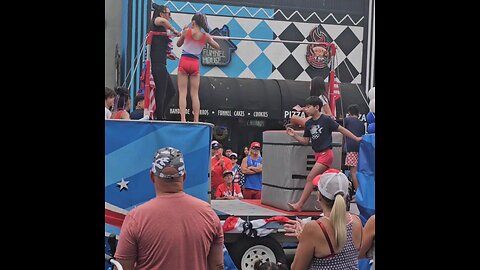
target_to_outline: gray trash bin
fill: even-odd
[[[306,181],[306,177],[315,163],[314,152],[310,145],[302,145],[286,133],[286,130],[275,131],[263,131],[263,148],[262,154],[263,160],[262,183],[262,190],[261,203],[285,210],[289,211],[288,202],[295,202],[301,197]],[[342,144],[343,135],[337,132],[332,133],[334,158],[332,167],[341,170]],[[304,205],[303,211],[317,211],[314,207],[314,203],[316,199],[316,195],[313,191],[311,195]],[[303,136],[303,131],[295,131],[298,135]]]

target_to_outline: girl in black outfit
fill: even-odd
[[[151,68],[152,74],[155,84],[155,99],[156,109],[154,114],[157,120],[166,120],[166,115],[167,106],[175,94],[175,90],[170,76],[166,68],[166,62],[169,38],[165,35],[154,35],[152,39],[150,56],[151,60]],[[169,22],[171,15],[169,8],[163,5],[159,5],[153,4],[154,9],[152,16],[150,31],[157,32],[166,32],[168,28],[173,32],[176,37],[181,35]]]

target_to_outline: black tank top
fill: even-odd
[[[164,65],[166,65],[166,53],[168,46],[168,40],[167,36],[163,35],[155,35],[152,39],[151,49],[150,56],[152,62],[159,62]],[[159,32],[166,32],[166,31],[165,27],[161,26],[156,26],[156,25],[152,23],[152,31]]]

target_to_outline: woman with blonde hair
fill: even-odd
[[[317,220],[304,223],[300,220],[291,221],[284,226],[286,230],[286,236],[294,236],[298,238],[299,242],[291,268],[292,270],[307,269],[315,270],[330,269],[358,269],[358,258],[362,235],[362,225],[358,216],[350,214],[346,210],[346,198],[348,194],[349,181],[345,175],[336,169],[329,169],[324,173],[315,177],[312,182],[318,189],[317,200],[323,212],[323,216]]]

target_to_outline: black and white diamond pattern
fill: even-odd
[[[355,69],[353,65],[349,60],[347,57],[342,63],[338,65],[338,75],[341,82],[352,81],[354,81],[360,73]]]
[[[318,76],[320,76],[324,78],[327,78],[330,70],[328,68],[322,69],[317,69],[310,66],[308,66],[305,70],[305,71],[310,77],[311,78]],[[341,80],[339,81],[343,82],[343,80]]]
[[[338,76],[342,82],[349,83],[361,83],[361,79],[363,55],[363,27],[357,26],[342,25],[320,24],[320,28],[333,42],[337,47],[337,52],[336,63]],[[268,79],[289,79],[307,81],[316,76],[328,77],[329,69],[316,69],[311,67],[306,60],[305,56],[307,45],[291,44],[272,44],[264,50],[265,55],[269,58],[272,63],[274,72]],[[294,22],[282,21],[284,22],[271,21],[269,25],[273,31],[276,39],[281,40],[311,41],[309,35],[311,30],[319,25],[314,23]],[[282,55],[288,52],[292,57]]]
[[[290,24],[279,36],[280,41],[281,40],[302,41],[306,38],[305,37],[294,24]],[[293,52],[299,45],[300,44],[290,43],[284,43],[284,46],[291,52]]]
[[[341,48],[344,54],[346,55],[350,54],[355,47],[360,43],[360,41],[355,35],[350,28],[346,27],[340,34],[336,39],[335,37],[335,42],[338,44],[342,44]]]
[[[365,57],[363,39],[364,27],[344,23],[348,21],[328,23],[327,20],[319,24],[318,19],[313,20],[294,20],[295,14],[288,21],[284,20],[234,17],[215,15],[209,15],[208,20],[211,27],[221,27],[225,24],[230,25],[231,36],[250,38],[252,34],[258,35],[260,28],[263,33],[269,33],[274,40],[311,41],[309,35],[311,30],[318,27],[330,38],[337,47],[336,63],[338,76],[341,82],[348,83],[362,83],[362,64]],[[235,52],[230,65],[225,67],[202,67],[201,76],[237,77],[244,78],[273,79],[286,79],[304,81],[309,81],[316,76],[328,77],[329,68],[321,69],[311,68],[306,59],[307,44],[277,43],[271,43],[261,46],[259,42],[243,41],[235,41],[238,48]],[[174,13],[173,22],[178,29],[191,22],[192,13]],[[170,73],[177,74],[178,61],[168,61],[167,66]],[[181,48],[174,46],[174,53],[181,55]]]
[[[297,60],[295,58],[293,55],[289,55],[286,59],[277,69],[284,79],[294,80],[298,79],[297,78],[304,70]]]

